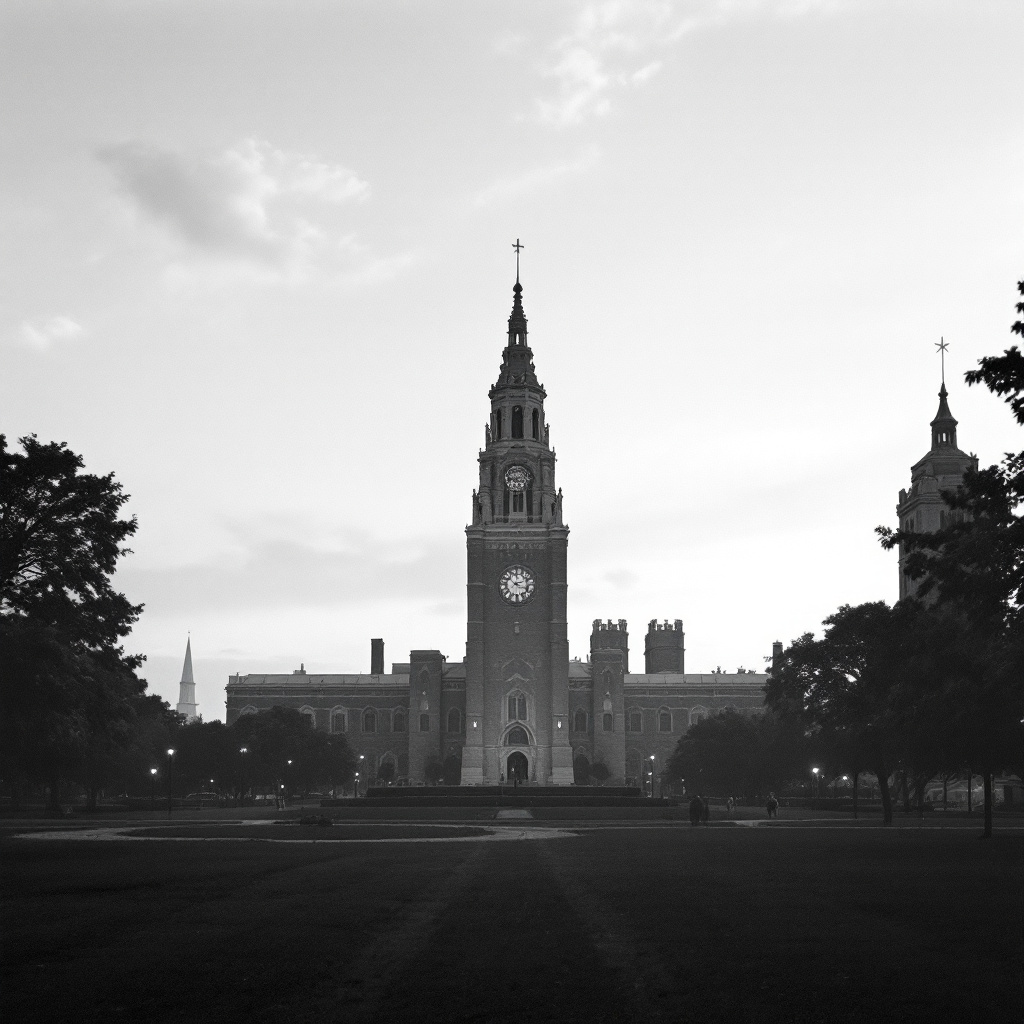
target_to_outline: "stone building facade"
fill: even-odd
[[[493,784],[514,778],[538,784],[569,784],[577,773],[598,762],[606,766],[612,783],[643,780],[653,763],[659,771],[682,734],[698,719],[728,707],[751,713],[762,708],[765,673],[685,673],[683,621],[650,622],[646,636],[644,674],[630,674],[627,622],[594,621],[587,661],[570,660],[567,635],[567,535],[544,407],[546,392],[536,375],[518,275],[498,379],[489,391],[490,414],[479,456],[479,483],[472,496],[472,519],[467,529],[467,636],[465,661],[449,663],[439,651],[419,650],[384,673],[383,640],[371,641],[371,671],[366,674],[264,674],[232,675],[227,684],[227,720],[279,704],[300,710],[316,728],[344,733],[362,762],[362,778],[372,780],[388,760],[398,777],[421,782],[429,763],[459,764],[462,785]]]

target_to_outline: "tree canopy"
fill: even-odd
[[[135,674],[143,658],[125,654],[120,644],[143,609],[113,589],[110,579],[119,558],[129,552],[123,542],[137,531],[136,519],[119,517],[127,497],[113,475],[99,476],[83,473],[83,459],[60,443],[41,444],[34,435],[21,438],[22,452],[8,450],[5,435],[0,435],[0,742],[3,771],[14,778],[47,783],[52,807],[56,806],[60,781],[76,776],[93,791],[115,751],[123,751],[130,742],[132,722],[143,709],[145,682]]]

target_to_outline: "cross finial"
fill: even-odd
[[[517,268],[517,284],[519,279],[519,257],[521,249],[525,248],[525,245],[521,243],[518,237],[513,246],[516,252]]]
[[[944,388],[944,356],[949,347],[948,343],[944,343],[944,338],[940,337],[940,342],[935,344],[935,346],[940,353],[942,374],[942,384]]]

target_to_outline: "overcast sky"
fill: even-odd
[[[149,686],[174,704],[189,630],[201,713],[223,718],[225,677],[232,671],[369,671],[369,638],[383,636],[389,665],[418,647],[465,655],[465,527],[512,298],[515,238],[523,239],[524,302],[569,524],[569,653],[585,658],[593,618],[629,619],[634,670],[641,670],[647,620],[683,618],[689,671],[761,667],[772,643],[812,630],[841,603],[897,598],[896,555],[881,551],[872,529],[893,522],[898,492],[927,448],[940,378],[935,342],[948,340],[947,379],[961,446],[989,464],[1021,440],[1005,405],[961,379],[980,357],[1006,349],[1024,257],[1024,10],[1019,0],[708,0],[672,3],[360,2],[9,0],[0,7],[0,334],[0,430],[67,442],[95,473],[115,472],[141,525],[116,583],[146,609],[126,648],[146,654]]]

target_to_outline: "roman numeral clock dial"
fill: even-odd
[[[517,605],[526,602],[533,595],[535,588],[535,581],[533,575],[526,567],[519,565],[513,565],[506,568],[502,573],[499,580],[499,590],[503,598],[510,604]]]

